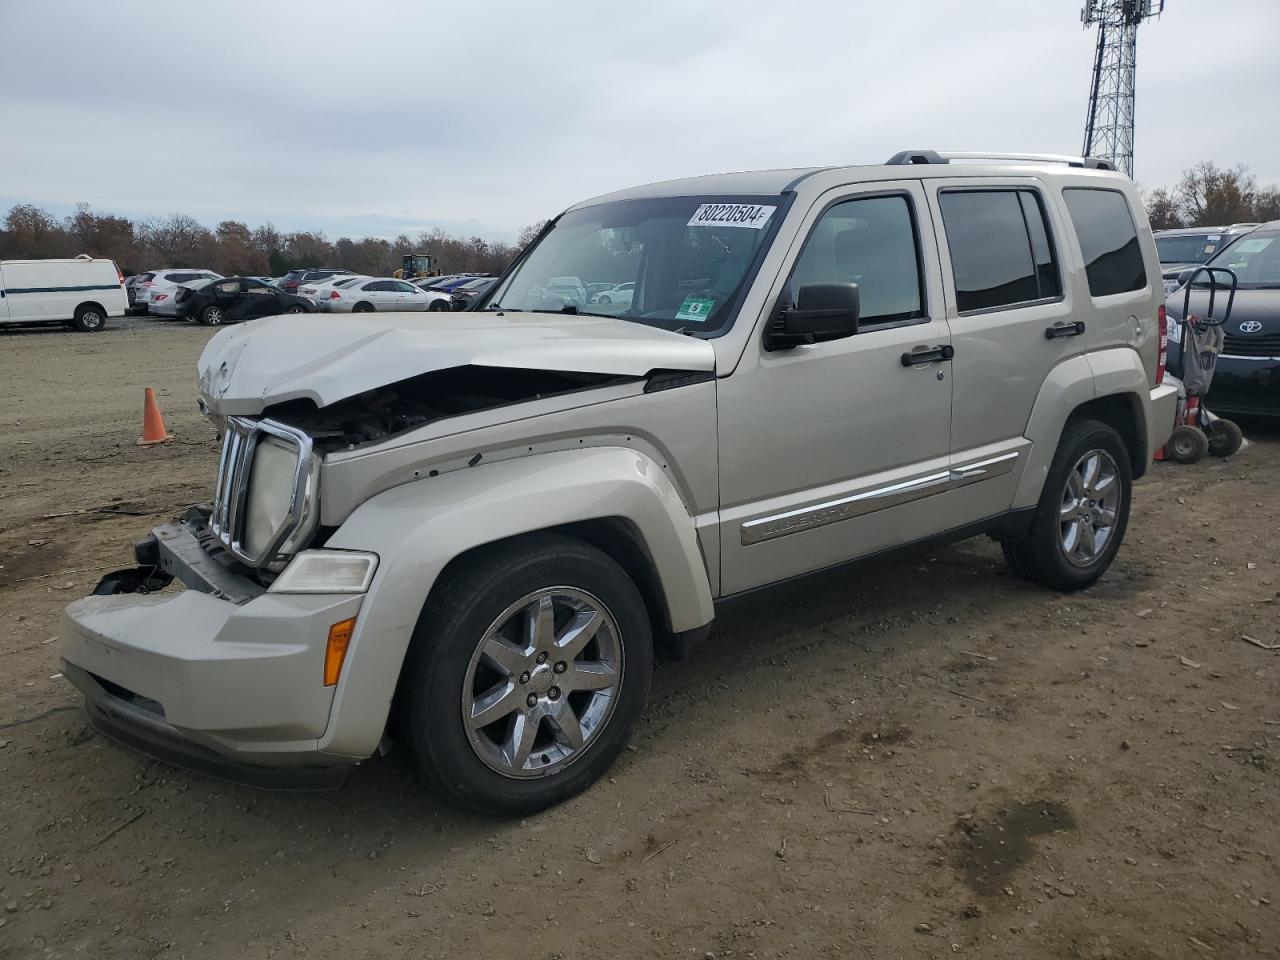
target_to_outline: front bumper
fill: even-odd
[[[99,594],[72,603],[65,611],[61,633],[64,675],[85,694],[92,721],[109,736],[174,763],[249,785],[309,789],[340,784],[348,765],[361,758],[327,754],[319,747],[330,721],[334,687],[323,686],[324,651],[330,625],[358,615],[363,597],[347,595],[291,595],[267,593],[246,577],[240,577],[204,552],[190,522],[163,525],[139,547],[139,559],[149,564],[140,577],[114,575],[103,580],[111,588],[146,586],[155,568],[182,578],[189,589],[180,592]]]
[[[1239,357],[1223,355],[1218,358],[1213,379],[1205,403],[1209,410],[1218,414],[1280,416],[1280,358],[1268,357]]]

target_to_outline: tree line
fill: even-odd
[[[541,229],[541,223],[524,226],[515,245],[477,237],[455,237],[440,228],[411,237],[403,233],[394,239],[342,237],[332,241],[318,231],[281,232],[268,222],[253,229],[241,221],[223,220],[212,230],[185,214],[138,220],[96,212],[82,202],[75,213],[60,220],[32,204],[19,204],[10,209],[0,230],[0,259],[71,257],[83,254],[113,259],[126,275],[164,267],[204,267],[226,275],[280,276],[292,269],[309,266],[335,266],[368,275],[388,275],[400,267],[403,254],[431,254],[442,272],[500,272]],[[1143,193],[1152,229],[1222,225],[1280,219],[1280,186],[1259,184],[1244,164],[1223,170],[1205,160],[1184,171],[1177,184]]]
[[[1223,226],[1235,223],[1262,222],[1280,219],[1280,188],[1275,185],[1260,185],[1245,165],[1222,170],[1210,161],[1203,161],[1184,171],[1178,183],[1172,187],[1160,187],[1143,194],[1152,228],[1157,230],[1182,227]]]
[[[282,232],[269,223],[253,228],[242,222],[224,219],[212,230],[185,214],[138,220],[96,212],[82,202],[75,213],[60,220],[32,204],[19,204],[10,209],[0,229],[0,259],[31,259],[73,257],[82,254],[112,259],[126,275],[168,267],[203,267],[225,275],[280,276],[292,269],[311,266],[341,267],[366,275],[388,275],[400,267],[403,254],[431,254],[442,272],[501,272],[538,230],[538,224],[523,228],[517,246],[478,237],[456,237],[440,229],[410,237],[404,233],[394,239],[342,237],[333,241],[316,231]]]

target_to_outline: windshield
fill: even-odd
[[[783,196],[704,196],[628,200],[596,205],[569,212],[559,219],[489,296],[484,308],[603,315],[703,336],[721,335],[731,326],[738,302],[785,212]]]
[[[1198,264],[1206,262],[1231,241],[1221,232],[1206,232],[1200,234],[1176,236],[1156,237],[1159,259],[1162,264]]]
[[[1211,261],[1212,266],[1226,267],[1235,272],[1241,288],[1280,287],[1280,230],[1254,232],[1237,241]],[[1208,285],[1209,279],[1202,274],[1194,280],[1196,286]],[[1226,277],[1219,277],[1220,284]]]

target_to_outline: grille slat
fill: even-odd
[[[315,524],[314,462],[310,437],[297,429],[271,421],[257,421],[236,417],[227,417],[209,525],[219,541],[228,552],[242,561],[255,566],[273,561],[276,548],[292,537],[306,537]],[[298,450],[298,465],[295,475],[289,515],[263,556],[250,555],[244,542],[244,529],[247,517],[248,481],[258,440],[271,435]]]
[[[1222,355],[1241,357],[1280,357],[1280,334],[1275,334],[1255,336],[1237,336],[1226,334]]]

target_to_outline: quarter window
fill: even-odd
[[[1084,261],[1091,295],[1097,297],[1144,289],[1148,283],[1134,219],[1124,195],[1118,191],[1089,188],[1066,188],[1063,193],[1074,227]]]
[[[982,311],[1059,297],[1063,290],[1045,215],[1038,196],[1033,190],[947,190],[938,195],[950,254],[959,313]]]
[[[859,284],[860,326],[917,319],[924,317],[922,283],[914,219],[908,199],[902,195],[856,199],[839,203],[827,210],[813,229],[790,277],[788,295],[795,304],[801,286],[820,283],[851,282]]]

